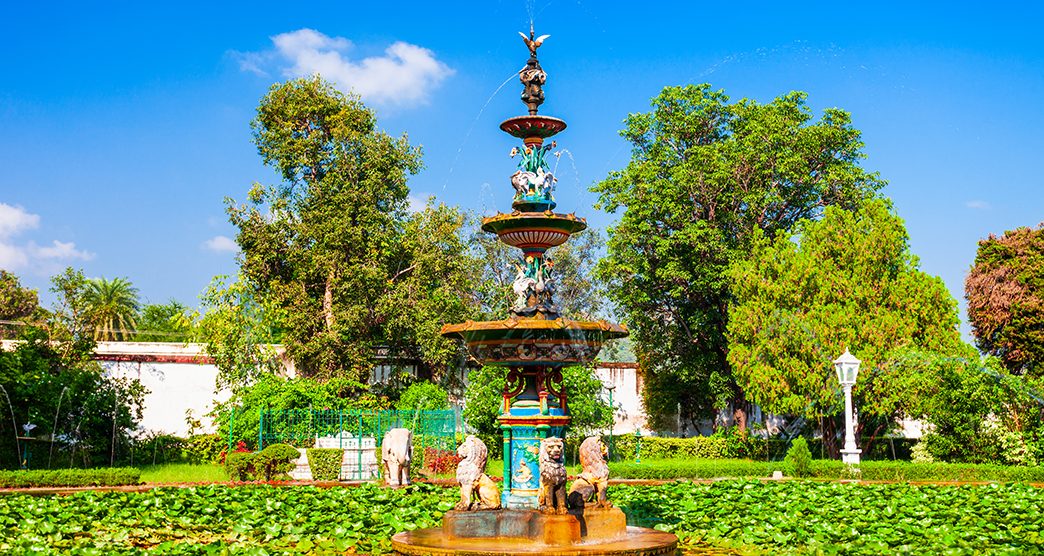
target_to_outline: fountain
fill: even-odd
[[[563,367],[592,363],[605,341],[628,335],[624,326],[603,321],[579,321],[564,317],[554,301],[555,284],[554,263],[546,252],[587,227],[585,218],[555,212],[555,180],[546,159],[557,145],[551,138],[567,127],[563,120],[538,114],[547,77],[537,58],[537,50],[549,36],[536,37],[531,26],[529,35],[521,34],[531,56],[519,74],[528,115],[510,118],[499,125],[502,130],[521,140],[522,145],[511,150],[511,157],[519,157],[517,171],[509,178],[515,193],[511,212],[482,219],[482,229],[521,251],[512,288],[515,298],[509,317],[503,320],[446,324],[441,334],[464,341],[471,356],[481,364],[508,368],[499,421],[503,436],[503,481],[500,488],[485,475],[486,448],[479,439],[470,436],[458,452],[464,459],[457,470],[463,498],[454,510],[445,514],[442,527],[398,533],[392,539],[393,548],[400,554],[674,554],[678,540],[673,534],[626,525],[626,516],[605,497],[608,475],[604,444],[597,438],[586,439],[580,449],[584,472],[567,491],[563,454],[565,434],[569,424],[568,393],[563,385]]]

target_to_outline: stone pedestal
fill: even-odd
[[[445,539],[490,538],[504,538],[525,539],[548,546],[568,546],[584,542],[603,542],[623,537],[627,534],[626,517],[618,508],[590,508],[570,510],[568,514],[547,514],[534,510],[486,510],[466,512],[456,511],[447,512],[443,519],[442,535]]]

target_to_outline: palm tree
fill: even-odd
[[[89,279],[85,285],[83,301],[86,313],[93,329],[93,337],[95,341],[128,341],[136,325],[135,320],[139,310],[138,290],[128,280],[121,278],[107,280],[103,277],[98,279]]]

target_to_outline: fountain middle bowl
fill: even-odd
[[[472,357],[484,365],[510,366],[587,364],[594,360],[605,341],[627,336],[628,332],[625,326],[601,320],[595,321],[581,321],[563,318],[545,320],[537,319],[512,318],[498,321],[468,321],[464,323],[443,325],[441,335],[464,340]]]

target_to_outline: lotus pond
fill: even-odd
[[[686,552],[699,553],[706,549],[727,549],[740,553],[951,554],[1022,554],[1043,552],[1044,495],[1040,489],[1018,484],[950,487],[900,484],[851,484],[800,482],[721,481],[712,484],[672,483],[659,486],[614,486],[612,496],[634,523],[678,533]],[[82,492],[70,495],[37,497],[18,494],[0,496],[0,553],[33,554],[283,554],[385,553],[390,550],[389,538],[394,532],[436,526],[456,499],[456,490],[422,484],[396,491],[370,485],[354,488],[278,487],[262,485],[232,487],[215,485],[190,488],[161,488],[143,492]]]

